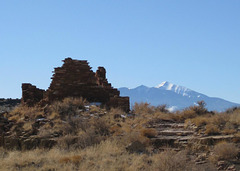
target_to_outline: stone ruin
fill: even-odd
[[[74,97],[78,98],[81,97],[85,99],[89,102],[100,102],[104,106],[108,108],[114,107],[118,107],[122,109],[127,112],[129,111],[129,97],[120,97],[120,93],[117,89],[113,88],[106,78],[106,71],[104,67],[98,67],[98,70],[94,73],[86,60],[74,60],[70,58],[63,59],[64,64],[60,67],[56,68],[55,69],[50,86],[46,91],[39,89],[35,86],[28,83],[22,83],[22,104],[29,106],[33,106],[37,104],[45,103],[49,104],[55,101],[61,100],[67,97]]]

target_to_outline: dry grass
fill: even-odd
[[[110,125],[102,118],[94,120],[93,125],[94,129],[96,133],[97,134],[98,134],[102,136],[106,136],[110,134],[109,128],[110,130]]]
[[[209,112],[208,111],[205,107],[206,105],[207,104],[203,101],[199,101],[198,100],[197,105],[189,107],[189,110],[191,110],[195,112],[199,117],[199,115],[203,115]]]
[[[84,120],[80,117],[72,117],[70,118],[69,118],[64,126],[63,125],[62,131],[63,129],[63,134],[71,134],[76,135],[80,132],[85,132],[91,127],[91,123],[90,125],[89,122]]]
[[[104,141],[104,137],[96,135],[95,131],[93,130],[89,130],[86,132],[82,133],[82,134],[77,136],[75,135],[66,135],[62,137],[59,138],[58,143],[58,147],[61,149],[66,150],[70,150],[83,149],[89,146],[93,146],[100,143],[103,139]]]
[[[229,113],[223,113],[207,114],[195,117],[195,118],[186,119],[185,122],[186,126],[188,126],[192,124],[196,125],[198,128],[204,130],[205,134],[208,135],[224,134],[226,135],[233,134],[237,132],[237,129],[240,125],[240,111],[238,110],[233,111],[235,112]]]
[[[87,103],[87,101],[82,98],[69,98],[71,97],[63,99],[63,101],[57,101],[52,104],[49,108],[48,110],[51,112],[49,112],[52,116],[52,112],[54,115],[58,114],[61,118],[62,119],[66,119],[79,114],[85,109],[84,107]]]
[[[168,108],[167,110],[167,105],[165,104],[161,105],[160,105],[156,107],[155,108],[155,112],[168,113],[169,113]]]
[[[150,128],[145,128],[141,129],[141,134],[146,137],[151,138],[156,137],[157,136],[157,132],[156,129]]]
[[[152,106],[148,103],[135,103],[133,107],[134,112],[138,114],[153,114],[154,112],[154,107]]]
[[[18,122],[25,121],[31,121],[35,120],[36,117],[40,115],[44,115],[44,113],[42,109],[38,107],[30,107],[19,105],[19,106],[14,109],[14,110],[10,112],[9,117],[8,115],[9,120],[13,120]]]
[[[208,119],[210,118],[203,116],[198,116],[200,117],[196,117],[192,119],[186,119],[185,122],[187,124],[191,124],[192,123],[199,127],[202,126],[206,125],[208,123]]]
[[[121,115],[127,116],[122,110],[118,109],[105,110],[96,106],[90,106],[89,110],[84,110],[85,101],[81,99],[68,98],[60,102],[56,102],[43,110],[36,107],[32,108],[28,108],[21,106],[10,113],[10,119],[17,121],[23,130],[31,130],[31,124],[35,121],[37,116],[41,115],[46,118],[47,122],[39,127],[37,137],[42,138],[52,137],[56,133],[60,135],[57,138],[57,144],[52,150],[42,150],[38,149],[24,152],[16,151],[7,151],[0,148],[0,170],[130,170],[162,170],[166,171],[177,170],[188,170],[187,165],[190,166],[186,152],[182,151],[178,152],[167,150],[160,152],[153,153],[154,148],[151,139],[157,135],[156,129],[150,128],[146,128],[150,125],[164,121],[175,122],[185,122],[187,126],[197,127],[198,132],[203,132],[207,135],[226,134],[235,134],[236,143],[240,136],[237,130],[240,124],[239,110],[234,110],[229,113],[216,113],[218,114],[209,113],[205,110],[204,105],[191,107],[187,109],[173,113],[165,111],[166,106],[154,107],[147,103],[135,104],[134,108],[136,115],[133,117],[127,117],[122,119]],[[215,159],[234,159],[237,154],[232,152],[240,150],[233,144],[224,143],[215,146],[213,150]],[[145,149],[144,154],[135,153],[131,154],[125,149],[129,144],[137,141],[142,143]],[[188,149],[191,154],[198,152],[210,152],[211,146],[193,143],[193,145]]]
[[[210,135],[215,135],[220,134],[220,131],[217,125],[211,124],[210,124],[206,125],[206,127],[205,134]]]
[[[215,155],[215,159],[218,160],[228,160],[235,159],[239,152],[239,147],[238,149],[234,143],[232,143],[222,142],[218,144],[214,146],[214,147],[213,151]]]
[[[195,118],[197,115],[194,110],[192,110],[186,109],[188,110],[184,110],[180,113],[177,113],[175,117],[179,117],[178,120],[183,120],[193,118]]]
[[[58,142],[58,146],[60,149],[69,150],[77,149],[81,149],[98,144],[103,140],[105,140],[110,134],[110,126],[106,123],[104,119],[95,119],[91,122],[86,121],[82,121],[81,118],[78,119],[74,118],[72,119],[66,123],[62,130],[63,134],[63,136],[59,138]]]
[[[157,160],[157,163],[154,169],[161,171],[177,171],[188,170],[187,167],[187,160],[186,153],[185,151],[177,152],[170,150],[168,150],[161,153],[154,158],[154,160]]]
[[[32,127],[33,122],[25,122],[23,126],[23,128],[25,131],[29,131],[33,128]]]
[[[236,133],[238,131],[235,129],[225,129],[220,132],[223,134],[228,135],[232,135]]]
[[[117,108],[111,108],[109,112],[111,115],[120,114],[125,114],[127,113],[122,110],[123,109]]]
[[[187,161],[186,154],[181,152],[167,151],[157,154],[153,154],[152,156],[144,154],[129,154],[125,149],[125,147],[120,144],[115,140],[111,141],[108,140],[103,142],[96,146],[90,147],[83,150],[65,151],[60,150],[55,148],[48,151],[45,151],[37,149],[36,150],[23,152],[13,151],[9,152],[7,156],[6,156],[0,160],[0,170],[67,170],[127,170],[131,171],[138,170],[156,170],[181,171],[186,170]]]
[[[231,114],[230,115],[229,121],[234,124],[236,125],[240,125],[240,109],[239,109],[237,110],[236,110]]]
[[[81,156],[77,155],[71,155],[73,156],[69,156],[61,158],[59,161],[60,164],[66,164],[71,163],[75,165],[81,164],[80,163],[83,158]]]
[[[97,113],[101,111],[101,108],[99,106],[93,105],[90,107],[90,113]]]
[[[177,111],[174,113],[170,113],[170,112],[166,110],[166,105],[159,106],[155,107],[147,103],[141,103],[139,104],[135,103],[134,108],[134,110],[135,112],[145,116],[151,114],[154,118],[155,119],[163,119],[172,120],[178,122],[183,122],[187,119],[197,118],[203,115],[207,115],[208,113],[207,109],[204,106],[204,105],[195,106],[184,109],[186,110],[181,111]],[[201,104],[200,101],[199,103]]]

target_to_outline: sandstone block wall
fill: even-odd
[[[39,89],[32,85],[28,83],[22,84],[22,103],[23,103],[29,106],[33,106],[43,100],[49,103],[57,100],[61,100],[67,97],[82,97],[91,102],[100,102],[104,105],[111,107],[119,107],[126,111],[129,111],[129,97],[119,97],[120,92],[117,89],[113,88],[106,78],[106,71],[104,67],[99,67],[95,74],[91,69],[91,68],[86,60],[74,60],[70,58],[66,58],[63,62],[62,67],[55,68],[54,72],[50,86],[47,91]]]
[[[33,84],[28,83],[24,83],[23,85],[22,83],[22,103],[31,107],[33,106],[39,102],[43,99],[43,96],[45,91],[37,88],[38,87],[31,85]]]

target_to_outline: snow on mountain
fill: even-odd
[[[185,87],[176,85],[166,81],[163,82],[157,86],[155,87],[157,88],[165,90],[168,90],[173,91],[178,94],[182,94],[184,96],[189,96],[188,93],[193,90],[191,90]]]
[[[159,105],[166,104],[171,111],[184,109],[184,108],[195,105],[198,101],[204,100],[206,102],[208,110],[217,111],[222,111],[227,109],[228,108],[236,106],[240,106],[240,104],[233,103],[219,98],[215,98],[209,97],[205,95],[192,90],[185,87],[176,85],[166,81],[155,87],[149,87],[142,85],[138,87],[132,89],[126,88],[119,88],[120,94],[122,96],[129,96],[130,98],[130,105],[133,106],[135,102],[147,102],[155,106]]]

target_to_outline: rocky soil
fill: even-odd
[[[90,144],[82,145],[76,145],[80,142],[83,143],[91,142],[90,146],[103,140],[112,138],[122,140],[127,137],[131,137],[133,132],[139,132],[143,135],[132,140],[130,144],[126,145],[126,151],[140,155],[143,154],[151,155],[160,153],[165,151],[172,150],[177,152],[186,151],[189,162],[193,164],[195,169],[200,170],[231,170],[233,171],[240,170],[240,150],[236,157],[230,159],[218,158],[215,155],[214,148],[219,142],[235,143],[236,149],[240,149],[240,137],[235,135],[237,133],[224,135],[220,133],[217,135],[206,135],[204,126],[197,126],[193,123],[189,124],[180,120],[157,118],[152,119],[152,115],[146,115],[141,119],[142,115],[135,113],[128,114],[119,112],[110,113],[110,111],[103,110],[94,105],[93,106],[85,105],[84,108],[74,108],[74,104],[66,107],[66,104],[51,106],[47,106],[43,108],[35,110],[31,108],[22,108],[21,111],[16,110],[12,112],[16,103],[14,101],[13,105],[7,104],[9,108],[3,109],[0,115],[0,146],[7,150],[16,150],[25,151],[32,150],[37,148],[42,149],[51,149],[56,146],[59,146],[59,142],[64,138],[68,146],[77,146],[83,149]],[[141,129],[147,131],[152,130],[149,134],[141,133]],[[107,126],[101,122],[95,123],[100,120],[108,123]],[[74,133],[74,130],[81,130],[81,133],[78,132]],[[90,129],[92,123],[95,129]],[[29,110],[30,115],[24,110]],[[68,136],[71,135],[71,139],[67,139]],[[67,112],[67,116],[64,112]],[[125,131],[127,129],[131,130]]]

